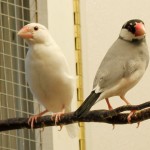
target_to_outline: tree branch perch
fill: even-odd
[[[128,113],[121,113],[125,111],[135,110],[139,110],[131,118],[131,123],[135,123],[140,122],[145,120],[150,119],[150,101],[139,105],[128,105],[119,107],[110,111],[108,110],[94,110],[89,112],[86,116],[79,118],[77,118],[74,114],[74,112],[64,114],[61,118],[61,120],[56,124],[59,125],[65,125],[74,123],[79,122],[97,122],[101,123],[118,124],[128,124],[127,117],[130,114]],[[4,120],[0,120],[0,131],[4,131],[11,130],[27,128],[27,129],[31,129],[30,125],[28,125],[28,118],[9,118],[11,119]],[[55,126],[55,121],[53,120],[51,120],[51,116],[49,115],[38,118],[37,122],[34,125],[34,129],[49,126]]]

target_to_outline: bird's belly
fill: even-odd
[[[124,96],[128,90],[129,90],[137,84],[143,75],[145,70],[141,70],[136,72],[134,74],[128,78],[122,78],[115,86],[108,88],[110,89],[105,89],[103,93],[101,94],[100,98],[101,100],[105,98],[108,98],[114,96]]]
[[[70,76],[64,71],[52,70],[49,68],[42,68],[34,66],[32,69],[30,65],[30,69],[26,71],[26,77],[32,93],[37,100],[47,109],[52,112],[56,112],[61,111],[63,106],[70,106],[71,101],[73,96],[73,91],[74,87],[73,82],[73,78]]]
[[[37,100],[47,109],[52,112],[56,112],[61,111],[63,106],[67,106],[70,105],[73,95],[73,84],[71,84],[71,81],[65,81],[65,83],[62,81],[58,80],[58,82],[54,83],[49,80],[50,81],[40,83],[40,81],[39,81],[35,83],[33,79],[33,82],[29,84],[32,92]]]
[[[65,82],[60,82],[52,86],[47,86],[46,89],[43,89],[43,93],[46,95],[43,95],[42,104],[50,111],[55,112],[62,111],[62,108],[65,107],[69,106],[71,105],[71,101],[73,97],[73,84],[71,83],[71,79],[69,82],[69,80],[64,83]]]

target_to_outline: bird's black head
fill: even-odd
[[[120,36],[121,37],[126,40],[132,41],[133,40],[139,40],[144,38],[146,33],[145,30],[144,22],[142,20],[138,19],[134,19],[127,21],[122,27],[121,31]]]
[[[126,29],[130,32],[134,34],[135,34],[136,30],[136,26],[139,24],[143,24],[144,26],[144,22],[142,20],[138,19],[132,19],[134,20],[130,20],[124,24],[122,28],[125,29]]]

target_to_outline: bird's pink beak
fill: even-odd
[[[24,26],[18,33],[19,36],[26,39],[33,38],[33,36],[31,30],[26,26]]]
[[[135,27],[136,33],[135,31],[135,36],[141,36],[145,34],[146,34],[145,28],[143,24],[141,23],[136,23]]]

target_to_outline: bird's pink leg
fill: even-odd
[[[52,120],[55,119],[55,124],[56,126],[57,122],[61,120],[61,116],[64,115],[65,111],[65,106],[63,104],[62,109],[62,111],[60,112],[54,113],[51,118]],[[61,130],[63,126],[61,124],[60,127],[59,131],[61,131]]]
[[[108,98],[105,98],[109,111],[110,110],[114,109],[113,108],[110,103]],[[113,130],[115,128],[115,124],[113,124]]]
[[[109,110],[112,110],[113,109],[110,103],[108,98],[105,98],[107,105]]]
[[[136,110],[131,110],[131,111],[128,116],[127,119],[129,124],[131,121],[131,117],[135,114]],[[119,97],[128,105],[131,105],[130,102],[128,102],[126,98],[122,96]],[[138,124],[137,127],[138,128],[140,124],[140,122],[136,123]]]
[[[30,116],[28,120],[28,124],[31,125],[32,130],[34,126],[34,122],[35,122],[38,120],[36,119],[42,116],[42,115],[48,112],[47,108],[46,110],[45,110],[42,112],[36,115],[32,116]]]

